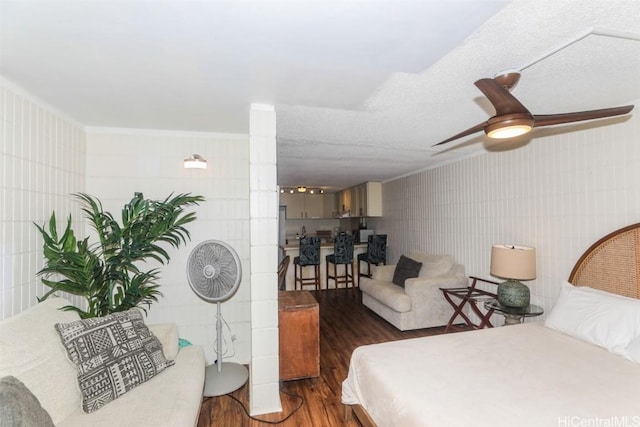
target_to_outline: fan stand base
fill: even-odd
[[[217,364],[213,364],[206,367],[205,376],[205,384],[203,396],[207,397],[224,395],[236,390],[243,386],[248,381],[248,371],[245,366],[231,362],[223,362],[221,371],[219,373]]]

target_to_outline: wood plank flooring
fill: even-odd
[[[288,419],[278,425],[286,427],[332,427],[339,426],[358,427],[357,421],[343,422],[343,410],[341,402],[341,385],[347,374],[351,353],[359,345],[441,334],[444,328],[434,328],[403,332],[398,330],[361,304],[361,292],[357,289],[338,289],[312,292],[320,307],[320,357],[321,373],[319,378],[280,382],[281,396],[283,412],[257,416],[263,422],[252,419],[243,411],[243,406],[248,409],[248,384],[228,395],[204,399],[197,427],[251,427],[277,423],[290,415]],[[302,405],[298,410],[291,414],[301,401]]]

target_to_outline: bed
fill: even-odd
[[[531,322],[519,325],[384,343],[359,347],[352,354],[348,375],[342,385],[342,399],[347,420],[355,415],[363,426],[535,426],[619,425],[624,426],[640,425],[640,280],[640,223],[613,232],[592,245],[578,261],[545,322]]]

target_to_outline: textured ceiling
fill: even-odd
[[[570,42],[588,33],[594,27],[631,33],[640,40],[640,1],[515,1],[500,11],[460,45],[432,66],[419,73],[395,73],[366,101],[360,111],[345,111],[299,106],[278,106],[279,164],[279,183],[294,184],[303,176],[309,177],[303,184],[341,185],[347,176],[353,181],[382,180],[492,150],[482,132],[439,147],[431,146],[494,115],[493,108],[473,84],[478,78],[491,77],[504,69],[523,68],[521,81],[512,93],[533,113],[544,114],[587,110],[629,104],[640,99],[640,41],[591,34],[572,44]],[[526,137],[534,141],[536,136],[582,128],[585,123],[537,129]],[[591,122],[587,127],[617,122],[617,118]],[[318,163],[330,165],[330,171],[317,170]],[[558,49],[556,53],[532,65],[534,61]]]
[[[249,103],[274,103],[277,112],[278,182],[282,186],[305,185],[337,189],[370,180],[383,180],[491,150],[481,133],[433,149],[432,145],[488,118],[494,111],[472,82],[509,68],[523,69],[522,79],[512,93],[533,113],[548,114],[629,104],[640,99],[640,21],[640,0],[516,0],[512,2],[485,0],[374,1],[85,1],[0,1],[0,74],[86,125],[119,127],[247,133]],[[527,138],[574,129],[582,124],[534,130]],[[631,39],[589,34],[592,28],[631,34]],[[617,118],[587,125],[615,124]],[[559,51],[537,62],[555,49]]]

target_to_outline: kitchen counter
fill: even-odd
[[[299,243],[296,239],[294,243],[284,244],[284,248],[288,255],[289,251],[293,250],[298,251],[299,249]],[[320,249],[326,249],[328,248],[333,249],[334,245],[334,243],[321,243],[320,247],[322,248]],[[367,243],[354,243],[354,253],[356,248],[367,247]]]
[[[293,243],[289,243],[284,246],[285,253],[290,256],[290,262],[286,276],[286,290],[295,290],[295,280],[294,282],[295,269],[293,263],[293,259],[299,255],[299,243],[297,240]],[[334,252],[334,243],[321,243],[320,258],[320,290],[326,289],[326,256]],[[355,283],[358,284],[357,271],[357,258],[358,254],[367,252],[367,243],[354,243],[354,262],[353,266],[354,278]],[[308,277],[312,270],[311,266],[303,269],[304,277]],[[304,290],[310,290],[314,288],[311,285],[306,285]],[[345,267],[342,265],[338,265],[339,272]],[[332,288],[335,286],[332,279],[329,284]],[[340,287],[344,287],[344,284],[340,284]]]

